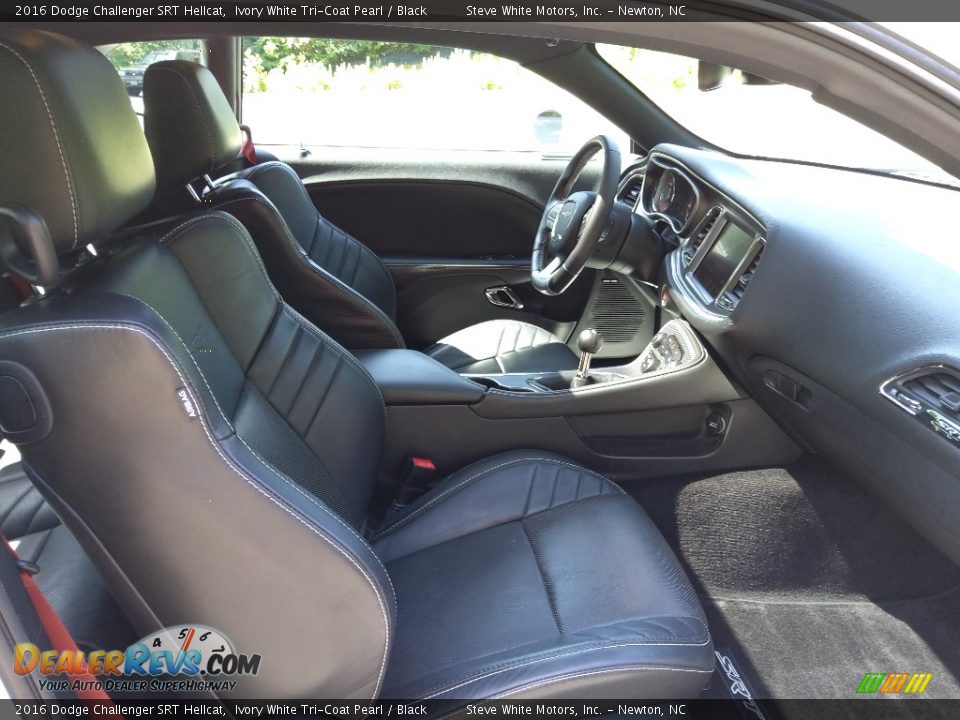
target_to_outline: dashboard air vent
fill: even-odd
[[[716,223],[722,211],[719,207],[713,207],[708,212],[706,216],[700,225],[695,235],[689,241],[683,249],[682,254],[683,263],[684,267],[689,266],[700,247]]]
[[[930,428],[960,447],[960,373],[940,366],[912,372],[889,381],[881,387],[881,393],[914,416],[928,424]]]
[[[618,193],[617,199],[635,209],[640,196],[643,180],[643,175],[632,175],[626,181]]]
[[[765,246],[761,244],[759,249],[748,267],[741,275],[738,281],[727,293],[734,305],[738,304],[755,273]]]
[[[904,382],[904,389],[916,398],[960,423],[960,379],[945,372],[937,372],[912,379]]]

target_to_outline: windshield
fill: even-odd
[[[742,155],[802,161],[904,174],[955,185],[960,182],[937,166],[897,143],[850,118],[815,101],[808,91],[789,85],[776,83],[732,69],[699,62],[694,58],[669,53],[610,45],[597,45],[598,53],[626,78],[676,121],[700,137],[723,149]]]
[[[957,42],[957,34],[960,24],[955,23],[907,22],[885,22],[877,24],[884,29],[924,48],[926,52],[957,69],[960,69],[960,46]]]

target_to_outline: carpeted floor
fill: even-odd
[[[852,698],[865,672],[934,672],[925,697],[960,698],[960,569],[897,517],[890,509],[822,461],[807,459],[788,469],[744,471],[709,477],[690,477],[638,482],[625,486],[649,512],[688,569],[703,600],[717,647],[728,649],[757,697],[794,698]]]
[[[960,668],[960,592],[955,591],[935,598],[880,605],[868,601],[837,603],[719,600],[706,606],[715,644],[733,649],[741,669],[752,682],[753,689],[758,697],[797,698],[850,698],[866,672],[933,672],[934,676],[924,694],[928,698],[960,698],[957,672]]]

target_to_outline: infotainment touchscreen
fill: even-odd
[[[716,298],[731,278],[755,241],[754,237],[733,223],[729,221],[720,232],[718,237],[695,271],[694,276],[708,292],[712,298]]]

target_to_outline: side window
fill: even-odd
[[[143,79],[146,68],[153,63],[168,60],[185,60],[205,64],[205,56],[199,40],[167,40],[159,41],[136,42],[102,46],[99,49],[113,64],[126,87],[135,111],[142,116],[143,108],[142,99]]]
[[[627,149],[626,134],[574,96],[514,62],[484,53],[422,45],[322,39],[249,37],[244,39],[243,120],[252,128],[257,144],[270,145],[433,150],[526,151],[552,155],[572,154],[589,138],[600,133],[612,134]]]

